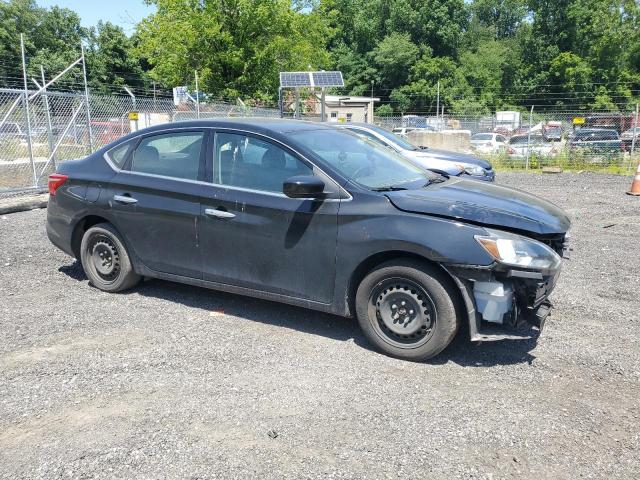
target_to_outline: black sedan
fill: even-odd
[[[102,290],[115,293],[135,286],[142,277],[153,277],[273,300],[345,316],[356,316],[367,338],[384,353],[412,360],[428,359],[442,351],[451,341],[462,323],[468,323],[472,340],[487,340],[522,335],[523,320],[534,326],[527,335],[537,334],[550,308],[547,299],[558,278],[569,220],[559,208],[537,197],[488,183],[446,177],[421,169],[390,150],[350,132],[308,122],[258,119],[183,122],[163,125],[133,133],[83,159],[63,162],[49,178],[48,235],[53,244],[81,261],[91,284]]]

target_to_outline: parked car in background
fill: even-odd
[[[610,129],[581,128],[575,131],[569,142],[569,153],[586,155],[595,158],[602,158],[604,157],[613,159],[622,156],[624,149],[624,145],[616,130]]]
[[[101,146],[112,142],[130,132],[130,128],[129,121],[124,122],[111,120],[106,120],[104,121],[92,121],[91,124],[93,137],[98,141]]]
[[[510,138],[507,153],[510,158],[526,158],[528,153],[529,156],[533,155],[541,157],[553,157],[562,151],[563,146],[562,142],[552,140],[538,133],[534,135],[515,135]]]
[[[380,127],[369,124],[342,124],[337,128],[346,128],[360,135],[365,136],[399,153],[424,168],[456,176],[465,173],[475,179],[487,181],[494,181],[495,173],[489,162],[472,155],[468,155],[449,151],[416,146],[392,133]]]
[[[620,137],[626,151],[630,151],[633,144],[636,150],[640,150],[640,127],[636,127],[625,131],[622,133]],[[635,137],[635,142],[633,141]]]
[[[494,128],[493,133],[496,133],[501,135],[507,138],[511,135],[512,131],[507,128],[508,127],[502,126],[498,126]]]
[[[557,121],[548,121],[542,128],[542,133],[544,137],[550,140],[555,141],[561,141],[563,137],[563,131],[564,133],[563,127],[561,122]]]
[[[496,154],[506,150],[508,141],[504,135],[491,132],[485,133],[477,133],[471,136],[470,143],[472,148],[479,153],[492,154]]]
[[[396,127],[392,129],[392,132],[398,136],[402,137],[406,137],[408,133],[416,129],[413,127]]]
[[[595,113],[582,117],[574,117],[574,124],[580,124],[581,128],[614,130],[620,134],[623,132],[636,126],[636,120],[635,115],[627,113]],[[578,119],[579,123],[575,123]]]
[[[409,132],[414,131],[421,131],[432,132],[436,131],[435,128],[428,126],[424,126],[426,127],[399,127],[393,128],[392,133],[393,133],[398,136],[402,137],[406,137]]]
[[[344,316],[356,316],[366,338],[383,353],[410,360],[429,359],[444,350],[464,324],[473,341],[531,338],[540,332],[551,307],[548,299],[559,277],[570,221],[562,210],[541,198],[503,186],[438,175],[418,167],[393,151],[345,130],[310,122],[269,119],[224,120],[183,122],[156,126],[130,134],[83,159],[61,162],[56,173],[50,175],[46,230],[51,243],[79,260],[91,284],[102,291],[117,292],[132,288],[146,276],[276,301]],[[526,322],[535,327],[527,333],[518,329]]]

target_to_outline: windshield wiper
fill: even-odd
[[[390,186],[379,187],[377,188],[373,188],[372,191],[379,192],[398,191],[407,190],[407,188],[406,187],[394,186],[390,185]]]

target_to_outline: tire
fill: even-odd
[[[101,223],[90,228],[84,233],[81,244],[81,263],[90,283],[99,289],[108,292],[118,292],[131,288],[139,282],[141,277],[134,272],[130,258],[123,241],[114,227],[107,223]]]
[[[367,339],[380,351],[391,356],[412,361],[420,361],[430,359],[438,354],[448,346],[456,335],[459,325],[456,297],[457,293],[444,273],[434,267],[422,262],[400,259],[382,264],[368,274],[362,281],[357,290],[355,302],[357,319]]]

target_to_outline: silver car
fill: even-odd
[[[450,175],[457,176],[463,173],[474,179],[493,182],[495,174],[490,163],[473,155],[468,155],[450,151],[415,146],[404,139],[376,125],[355,123],[336,125],[341,128],[345,128],[394,150],[422,167],[433,171],[446,173]]]

